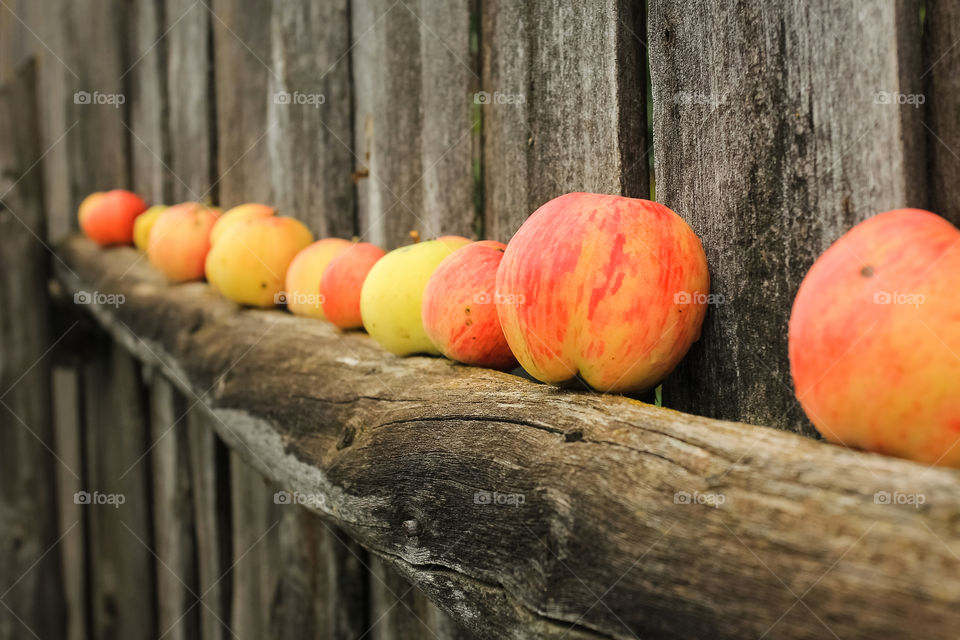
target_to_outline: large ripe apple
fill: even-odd
[[[293,218],[268,216],[256,217],[233,224],[212,244],[206,260],[205,271],[209,283],[225,297],[238,303],[258,307],[272,307],[281,302],[287,269],[298,252],[313,242],[312,234],[306,226]]]
[[[553,384],[565,383],[579,376],[593,388],[606,392],[636,392],[652,388],[674,368],[700,334],[709,290],[707,263],[699,238],[679,216],[663,205],[646,200],[585,193],[572,193],[550,200],[530,216],[507,246],[497,277],[498,314],[508,343],[522,366],[536,379]]]
[[[285,280],[286,305],[289,311],[296,315],[326,319],[321,303],[320,282],[326,268],[335,257],[353,244],[348,240],[337,238],[325,238],[313,243],[299,252],[290,263]]]
[[[957,292],[957,276],[960,272],[960,233],[952,224],[932,213],[912,208],[885,212],[855,226],[830,247],[813,265],[801,284],[793,306],[789,327],[789,355],[797,399],[819,432],[830,441],[857,448],[899,456],[929,464],[960,467],[960,297]]]
[[[361,313],[365,329],[386,350],[398,355],[421,353],[441,355],[423,329],[421,313],[423,294],[430,276],[441,261],[456,249],[469,243],[469,239],[450,236],[441,239],[422,242],[397,249],[388,253],[371,268],[363,284],[360,301]]]
[[[324,271],[320,284],[320,292],[323,310],[327,320],[342,329],[355,329],[363,326],[360,304],[360,297],[362,286],[370,270],[386,253],[381,248],[369,243],[358,242],[343,250],[332,260]]]
[[[183,203],[168,208],[160,214],[150,230],[147,253],[150,262],[170,280],[176,282],[202,279],[204,275],[206,257],[210,248],[210,232],[218,217],[217,212],[200,203]]]
[[[146,203],[137,195],[129,191],[117,189],[106,192],[89,194],[78,208],[78,221],[83,233],[101,246],[132,244],[135,219],[148,208]]]
[[[222,214],[215,225],[211,233],[211,244],[215,244],[220,237],[225,234],[228,229],[235,224],[258,218],[271,217],[276,214],[276,209],[268,205],[253,203],[248,203],[233,207]]]
[[[508,371],[517,367],[518,363],[507,343],[501,328],[496,306],[496,275],[507,245],[494,241],[480,241],[459,248],[442,261],[431,276],[423,296],[422,313],[424,329],[436,348],[446,357],[466,364]]]

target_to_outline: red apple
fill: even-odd
[[[431,276],[424,293],[422,307],[423,326],[428,336],[440,352],[450,359],[472,365],[508,371],[516,368],[518,364],[504,336],[497,313],[496,276],[507,245],[494,241],[482,241],[473,243],[456,250],[442,261]]]
[[[133,243],[134,219],[148,208],[144,200],[132,192],[124,190],[112,190],[104,193],[96,192],[86,197],[78,209],[78,220],[83,233],[101,246]]]
[[[960,230],[935,214],[914,208],[885,212],[855,226],[830,247],[812,266],[798,289],[789,324],[789,355],[797,399],[819,432],[830,441],[857,448],[899,456],[929,464],[960,467],[960,303],[955,282],[960,271]]]
[[[700,334],[709,290],[707,263],[699,238],[679,216],[663,205],[646,200],[585,193],[570,193],[552,200],[533,213],[508,244],[497,277],[497,306],[503,332],[518,361],[534,377],[547,383],[564,383],[579,376],[598,391],[637,392],[654,387],[674,368]]]
[[[387,253],[371,243],[355,243],[338,254],[327,266],[320,281],[320,291],[323,311],[327,319],[341,329],[355,329],[363,326],[360,308],[360,293],[367,274],[376,262]]]
[[[184,203],[167,208],[161,212],[151,228],[148,243],[147,254],[150,262],[162,272],[170,281],[203,280],[205,260],[210,248],[210,233],[218,217],[217,212],[200,203]]]

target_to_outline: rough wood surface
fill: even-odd
[[[352,179],[352,102],[351,98],[349,13],[347,0],[319,3],[308,0],[289,0],[274,4],[271,19],[271,56],[269,63],[276,73],[269,75],[268,105],[269,121],[276,123],[268,135],[271,179],[275,195],[274,204],[282,213],[303,221],[317,236],[350,238],[355,235],[355,188]]]
[[[170,183],[173,178],[169,170],[169,143],[166,135],[168,114],[166,78],[168,36],[165,37],[164,2],[138,2],[131,5],[131,22],[132,40],[126,76],[130,92],[128,130],[132,177],[131,188],[150,204],[167,202],[170,196]]]
[[[64,601],[59,551],[55,549],[60,537],[58,530],[55,483],[58,463],[52,453],[53,440],[49,349],[52,337],[51,321],[45,300],[48,273],[41,177],[39,171],[29,171],[40,158],[35,65],[31,61],[15,70],[13,78],[0,89],[0,209],[0,417],[0,605],[0,639],[36,636],[44,639],[61,637],[64,632]]]
[[[725,4],[669,0],[650,4],[649,41],[654,110],[657,198],[687,220],[702,239],[711,269],[711,290],[716,297],[708,312],[701,338],[663,389],[664,405],[716,418],[732,419],[813,433],[794,398],[787,359],[787,324],[792,301],[801,280],[816,257],[855,223],[890,208],[925,205],[925,170],[919,110],[897,97],[919,95],[919,3],[875,0],[850,4],[819,0],[807,3]]]
[[[448,234],[472,236],[476,234],[473,170],[475,118],[472,97],[477,88],[479,75],[470,51],[471,0],[422,0],[395,3],[390,0],[370,0],[351,4],[352,32],[355,43],[352,53],[354,100],[354,142],[358,188],[358,221],[362,239],[390,249],[409,243],[409,231],[416,230],[425,238]]]
[[[960,533],[956,520],[960,482],[957,472],[844,449],[776,430],[685,415],[620,397],[562,391],[498,372],[459,366],[438,358],[388,356],[363,334],[335,332],[329,325],[274,311],[242,311],[198,283],[172,287],[142,262],[120,278],[136,259],[132,249],[101,251],[78,237],[63,245],[60,255],[77,276],[60,267],[58,275],[68,292],[91,286],[127,295],[120,308],[88,306],[100,323],[142,360],[165,363],[191,392],[211,390],[202,403],[217,418],[213,424],[230,448],[284,489],[314,496],[310,507],[390,564],[466,628],[483,637],[684,637],[811,636],[935,637],[953,634],[960,623]]]
[[[926,114],[924,119],[930,178],[930,209],[947,218],[956,225],[960,225],[960,117],[960,45],[960,5],[954,0],[927,0],[923,34],[924,46],[921,79],[925,82]]]
[[[573,190],[646,197],[649,192],[647,156],[643,3],[626,0],[591,0],[587,2],[516,2],[512,0],[496,0],[482,4],[483,86],[488,98],[483,110],[486,236],[505,243],[532,212],[549,199]]]

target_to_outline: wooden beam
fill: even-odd
[[[742,638],[770,632],[779,637],[835,635],[936,637],[953,634],[960,624],[960,533],[955,522],[960,503],[958,472],[848,450],[777,430],[686,415],[621,397],[560,390],[501,373],[426,357],[398,358],[387,354],[362,333],[338,333],[330,325],[274,311],[241,310],[200,283],[170,286],[131,249],[102,250],[75,237],[61,246],[58,276],[68,292],[92,288],[126,296],[121,306],[85,306],[116,339],[143,361],[162,364],[186,392],[200,394],[220,436],[239,457],[398,570],[467,629],[491,637],[629,638],[634,636]]]

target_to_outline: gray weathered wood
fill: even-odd
[[[168,105],[165,81],[167,50],[170,35],[164,36],[165,29],[163,2],[138,2],[132,4],[130,19],[132,38],[126,81],[130,89],[129,126],[131,168],[132,176],[131,188],[150,204],[163,203],[169,198],[172,177],[167,167],[170,161],[168,140],[166,134]]]
[[[926,4],[926,14],[923,31],[924,46],[921,79],[925,81],[926,115],[924,119],[929,166],[929,207],[955,224],[960,224],[960,117],[960,47],[956,46],[960,38],[960,3],[948,0],[929,0]]]
[[[168,95],[169,117],[170,172],[173,176],[171,202],[216,200],[216,159],[214,113],[211,23],[215,19],[204,5],[193,0],[165,0],[165,11],[167,63],[165,82]],[[224,133],[228,135],[232,127],[224,127]],[[224,73],[228,73],[230,68],[224,68]]]
[[[186,416],[190,467],[190,482],[193,498],[197,559],[198,593],[203,604],[200,611],[201,637],[205,640],[224,640],[230,637],[230,580],[229,571],[231,563],[230,532],[230,511],[228,453],[211,426],[212,418],[197,407],[191,407]]]
[[[137,362],[118,345],[105,341],[84,364],[85,449],[87,465],[84,490],[90,498],[85,506],[89,523],[90,615],[93,639],[145,639],[158,637],[156,611],[155,584],[156,568],[153,545],[150,491],[151,464],[148,452],[149,435]],[[97,496],[114,502],[97,502]]]
[[[647,158],[643,3],[623,0],[520,2],[496,0],[482,4],[483,86],[488,99],[483,111],[486,236],[506,243],[525,219],[544,202],[573,190],[647,197],[649,189]]]
[[[183,398],[167,379],[155,373],[150,385],[150,430],[153,495],[152,499],[156,564],[157,622],[159,633],[172,640],[187,640],[199,637],[198,579],[195,560],[196,554],[194,531],[192,490],[188,454],[187,424],[184,419],[186,406]]]
[[[132,249],[104,252],[79,237],[61,247],[61,256],[80,280],[61,267],[57,273],[68,292],[97,282],[102,291],[125,293],[128,302],[118,308],[87,307],[111,334],[145,361],[167,363],[189,391],[212,389],[202,405],[220,419],[213,424],[232,450],[287,490],[318,496],[311,507],[391,565],[466,628],[486,637],[759,637],[807,637],[827,635],[874,637],[936,637],[952,634],[960,623],[960,536],[955,523],[960,487],[959,473],[853,451],[768,428],[685,415],[620,397],[564,391],[493,371],[459,366],[439,358],[390,356],[362,334],[340,334],[326,324],[274,311],[241,310],[200,283],[171,287],[148,265],[139,263],[121,279],[136,257]],[[484,491],[523,497],[523,504],[486,504]]]
[[[409,232],[416,229],[424,238],[447,234],[473,236],[478,228],[473,199],[474,116],[472,96],[478,85],[478,72],[470,51],[470,23],[473,1],[420,0],[395,4],[389,0],[372,0],[351,5],[353,38],[354,131],[358,184],[358,221],[362,238],[389,249],[409,242]]]
[[[894,96],[919,93],[919,10],[917,3],[874,0],[852,4],[827,2],[722,5],[671,0],[650,4],[650,51],[656,147],[657,199],[685,218],[702,238],[712,275],[711,289],[718,299],[708,312],[701,338],[664,386],[664,405],[712,417],[738,420],[813,433],[793,396],[787,356],[787,324],[792,301],[801,279],[816,257],[855,223],[884,210],[925,204],[925,172],[919,111]]]
[[[349,238],[355,235],[355,188],[351,177],[353,169],[349,15],[347,0],[319,3],[308,0],[290,0],[274,4],[271,19],[271,56],[269,63],[277,74],[269,76],[268,105],[269,121],[275,124],[268,135],[269,145],[270,173],[275,195],[273,204],[284,214],[302,220],[319,238],[332,236]]]
[[[54,455],[50,381],[51,322],[45,302],[48,272],[48,254],[43,244],[45,235],[41,172],[29,170],[41,155],[37,109],[36,68],[32,61],[18,68],[9,82],[0,88],[0,203],[0,371],[0,577],[0,639],[36,636],[49,639],[64,634],[62,578],[59,551],[55,549],[62,532],[58,532],[55,479],[60,470]]]
[[[205,0],[212,16],[216,96],[218,201],[227,208],[249,201],[271,203],[274,197],[270,177],[268,136],[277,123],[268,121],[268,78],[277,74],[270,66],[270,29],[271,3],[251,3],[240,0]]]

